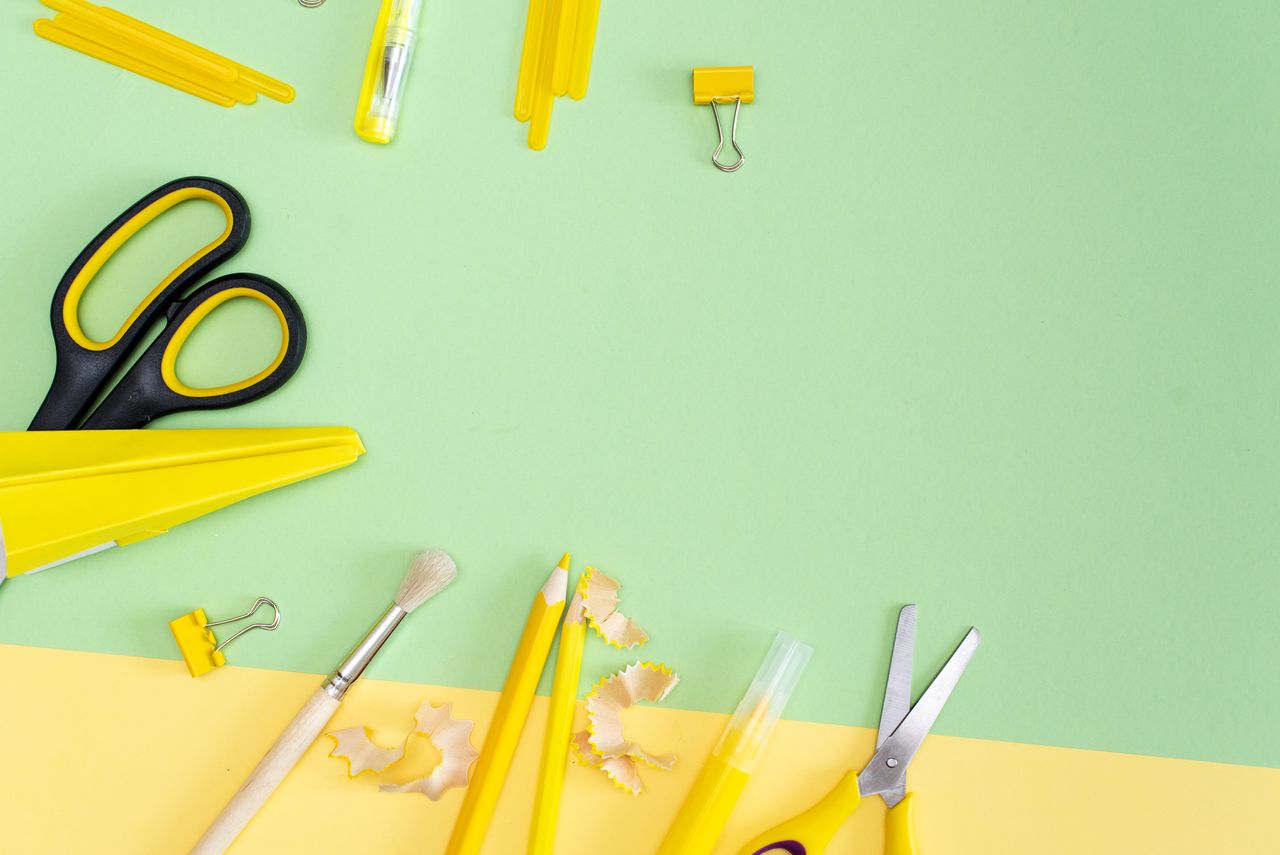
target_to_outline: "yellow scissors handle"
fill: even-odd
[[[739,855],[819,855],[824,852],[837,831],[856,810],[862,801],[857,782],[858,771],[851,770],[845,774],[827,796],[803,813],[764,832],[742,847]]]
[[[764,832],[749,842],[739,851],[739,855],[822,855],[839,829],[858,808],[862,800],[859,790],[856,771],[849,771],[823,799],[803,813]],[[908,793],[902,801],[888,810],[885,828],[885,855],[917,855],[913,816],[913,793]]]
[[[149,330],[168,313],[181,294],[243,247],[249,235],[250,219],[247,203],[233,187],[211,178],[191,177],[170,182],[149,193],[119,216],[90,242],[66,271],[55,292],[50,313],[57,361],[52,386],[29,428],[33,430],[71,430],[88,415],[92,405],[139,346]],[[93,341],[79,324],[79,304],[95,277],[122,246],[154,220],[183,202],[197,199],[215,203],[225,216],[226,226],[220,235],[177,266],[145,296],[115,334],[105,341]]]
[[[914,829],[913,804],[914,793],[908,792],[900,802],[889,809],[886,816],[885,833],[885,855],[917,855],[918,851]]]

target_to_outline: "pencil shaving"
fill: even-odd
[[[428,776],[398,785],[379,785],[379,792],[420,793],[433,800],[439,800],[446,791],[455,787],[464,787],[468,784],[471,767],[480,754],[471,743],[470,738],[474,722],[452,719],[450,703],[437,708],[427,701],[417,711],[415,732],[427,736],[440,753],[441,759]]]
[[[679,682],[679,677],[666,666],[649,663],[634,663],[622,671],[600,681],[587,696],[588,729],[574,734],[573,741],[576,753],[584,766],[601,769],[619,788],[638,796],[643,790],[638,763],[665,770],[673,767],[677,758],[673,755],[654,755],[624,736],[621,712],[641,701],[659,702],[664,699]]]
[[[420,793],[435,801],[450,789],[467,786],[471,768],[479,754],[470,741],[474,722],[452,718],[451,704],[436,707],[426,700],[416,712],[415,726],[399,747],[388,749],[379,747],[370,739],[368,727],[355,727],[329,733],[337,742],[330,756],[347,760],[349,768],[349,776],[353,778],[367,770],[379,774],[404,758],[409,740],[415,733],[427,737],[440,753],[441,759],[427,776],[401,784],[379,786],[379,792]]]
[[[643,783],[639,775],[639,767],[635,760],[629,757],[603,758],[595,753],[589,742],[589,733],[584,730],[574,734],[573,741],[574,749],[582,765],[592,768],[600,768],[617,787],[633,795],[639,795],[643,789]]]
[[[346,760],[348,764],[348,776],[354,778],[366,771],[373,771],[376,775],[405,756],[405,744],[392,748],[383,748],[374,743],[369,734],[369,728],[361,726],[344,729],[326,734],[335,740],[335,745],[329,756]]]
[[[648,639],[647,633],[634,621],[618,611],[620,583],[593,567],[588,567],[584,573],[580,589],[584,599],[584,611],[592,628],[608,643],[621,649],[634,647],[645,643]]]

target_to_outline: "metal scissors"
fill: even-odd
[[[257,399],[279,388],[298,370],[305,349],[306,331],[302,313],[293,297],[280,284],[257,274],[241,273],[219,277],[183,296],[188,288],[241,249],[249,236],[250,220],[247,203],[233,187],[211,178],[189,177],[163,185],[126,210],[89,243],[64,274],[54,294],[51,317],[57,364],[51,386],[29,430],[126,429],[142,427],[157,417],[181,411],[232,407]],[[220,236],[181,263],[150,291],[110,340],[97,341],[87,336],[78,319],[79,304],[91,281],[117,250],[158,216],[192,198],[214,202],[224,213],[227,225]],[[270,306],[281,326],[282,342],[278,354],[264,370],[238,382],[210,388],[188,386],[176,376],[177,354],[194,329],[218,306],[244,296]],[[123,368],[139,346],[141,339],[163,315],[166,326],[94,408],[109,381]]]
[[[879,795],[888,806],[885,831],[885,855],[917,855],[912,814],[913,794],[906,791],[906,771],[964,671],[981,639],[977,628],[971,628],[913,708],[910,703],[915,632],[915,605],[907,605],[900,610],[876,743],[877,751],[862,771],[848,771],[831,792],[809,810],[766,831],[744,846],[740,855],[780,853],[787,855],[821,855],[834,835],[866,796]]]

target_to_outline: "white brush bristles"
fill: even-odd
[[[418,554],[413,560],[395,599],[395,603],[407,612],[411,612],[453,582],[457,574],[457,568],[452,558],[442,550],[429,550]]]

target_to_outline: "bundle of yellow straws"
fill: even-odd
[[[79,0],[40,0],[43,4],[59,13],[53,18],[34,21],[34,31],[40,37],[224,107],[254,103],[259,93],[283,103],[292,101],[296,93],[291,86],[110,8]]]
[[[515,102],[515,116],[520,122],[530,122],[528,146],[536,150],[542,150],[547,142],[554,96],[568,95],[575,100],[581,100],[586,94],[601,0],[530,0]]]

